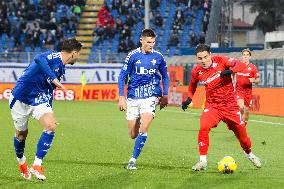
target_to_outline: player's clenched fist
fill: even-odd
[[[119,99],[119,110],[121,111],[125,111],[126,109],[126,100],[124,96],[120,96]]]
[[[160,110],[164,108],[168,105],[168,96],[163,96],[159,99],[160,109]]]
[[[182,102],[182,109],[185,111],[188,107],[188,106],[192,101],[193,100],[189,97],[188,96],[187,100]]]

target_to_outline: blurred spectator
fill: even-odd
[[[41,47],[42,46],[42,42],[41,37],[42,33],[40,29],[41,28],[37,28],[33,30],[33,39],[32,37],[33,41],[33,46],[36,47]]]
[[[73,8],[73,13],[79,16],[81,14],[81,10],[80,6],[75,5]]]
[[[105,32],[103,27],[102,25],[98,25],[100,26],[96,27],[93,33],[94,39],[94,43],[97,43],[95,42],[99,43],[103,40]]]
[[[63,38],[64,36],[64,34],[61,26],[58,26],[55,33],[55,39],[58,40]]]
[[[46,31],[45,44],[46,48],[50,50],[54,49],[55,39],[55,37],[53,33],[49,30]]]
[[[190,34],[190,40],[191,46],[195,47],[198,43],[198,40],[196,36],[195,32],[191,31]]]
[[[118,51],[118,53],[124,53],[128,52],[127,46],[125,41],[126,40],[122,39],[119,44]]]
[[[176,31],[180,31],[182,30],[182,26],[184,23],[184,14],[181,8],[182,7],[178,7],[175,13],[174,21],[173,26],[173,30]]]
[[[159,12],[158,12],[155,17],[154,19],[154,23],[156,26],[161,27],[163,26],[163,19],[160,14]]]
[[[151,0],[150,3],[150,8],[153,9],[157,9],[158,8],[160,3],[162,3],[158,0]]]
[[[128,46],[127,52],[128,52],[136,48],[136,46],[132,39],[129,37],[127,43],[127,48]]]
[[[179,39],[175,31],[174,34],[173,32],[169,40],[169,45],[168,43],[169,47],[171,47],[176,46],[174,47],[178,46],[179,42]]]
[[[11,45],[9,45],[9,50],[21,50],[22,47],[30,47],[24,49],[27,50],[41,49],[43,44],[47,45],[53,42],[56,47],[58,46],[58,41],[62,39],[67,33],[75,33],[76,27],[79,21],[78,15],[80,14],[81,8],[85,4],[85,0],[19,0],[21,1],[13,0],[2,0],[0,3],[0,34],[5,33],[11,39],[6,39],[15,42]],[[73,10],[75,14],[71,14]]]
[[[209,13],[211,5],[210,4],[209,0],[205,0],[203,4],[203,8],[205,12],[208,11]]]
[[[125,24],[130,27],[133,27],[134,25],[134,21],[131,15],[127,15],[126,17]]]
[[[131,32],[130,28],[126,25],[124,25],[124,27],[122,31],[121,32],[121,37],[122,39],[126,39],[127,37],[131,37]]]
[[[105,39],[112,39],[114,37],[115,33],[115,32],[114,28],[109,25],[111,24],[106,24],[108,25],[104,27],[105,37]]]
[[[200,44],[204,44],[205,42],[205,32],[201,32],[199,38],[199,42]]]
[[[206,11],[203,17],[202,23],[203,25],[203,32],[205,32],[206,33],[209,22],[209,13],[210,12]]]
[[[121,19],[119,18],[117,18],[116,23],[116,27],[117,31],[122,31],[124,27],[124,25]]]
[[[122,5],[120,7],[119,12],[122,14],[120,15],[125,15],[129,14],[128,5],[128,1],[123,1]]]
[[[143,20],[144,18],[144,13],[141,9],[137,8],[136,8],[134,12],[132,14],[136,23],[138,23],[138,22]]]

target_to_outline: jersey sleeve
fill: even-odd
[[[125,60],[121,69],[118,79],[119,96],[124,96],[124,89],[127,77],[131,72],[133,67],[133,57],[131,53],[129,53],[125,59]]]
[[[253,68],[252,73],[253,78],[259,78],[259,72],[256,66],[254,64]]]
[[[163,56],[162,59],[160,66],[159,64],[159,71],[162,77],[163,89],[163,95],[168,95],[169,83],[169,78],[167,70],[167,65],[165,60]]]
[[[226,67],[231,69],[234,73],[239,72],[240,72],[246,68],[246,64],[237,59],[226,56],[217,56],[217,57],[225,66]]]
[[[35,63],[39,65],[41,71],[47,75],[48,75],[51,79],[52,82],[56,77],[55,73],[52,71],[48,64],[47,58],[43,55],[37,55],[34,59]]]
[[[199,81],[198,76],[196,70],[197,69],[193,69],[191,73],[191,77],[188,89],[188,97],[193,98],[194,94],[196,91],[197,85]]]

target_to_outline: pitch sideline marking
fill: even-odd
[[[249,122],[254,122],[267,124],[276,125],[283,125],[284,127],[284,123],[273,122],[258,120],[254,120],[250,119]],[[163,111],[177,113],[187,114],[196,115],[200,115],[200,113],[196,113],[192,112],[181,111],[167,110],[166,109]],[[100,102],[98,103],[109,104],[116,105],[117,107],[117,104],[115,103],[104,102]]]
[[[251,121],[252,122],[262,123],[276,125],[283,125],[284,127],[284,123],[273,122],[258,120],[254,120],[250,119],[249,122]],[[189,112],[182,112],[171,110],[164,110],[168,112],[178,113],[182,113],[196,115],[201,115],[199,113]]]

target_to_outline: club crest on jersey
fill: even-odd
[[[248,66],[248,70],[251,70],[250,66],[249,68]]]
[[[213,63],[212,66],[214,69],[217,65],[217,63]]]
[[[154,65],[155,65],[157,61],[154,59],[150,62]]]
[[[137,64],[141,64],[141,62],[142,61],[138,60],[134,63]]]
[[[57,68],[53,71],[58,72],[59,70],[59,68]]]
[[[198,74],[198,75],[202,75],[203,73],[203,71],[199,71]]]

